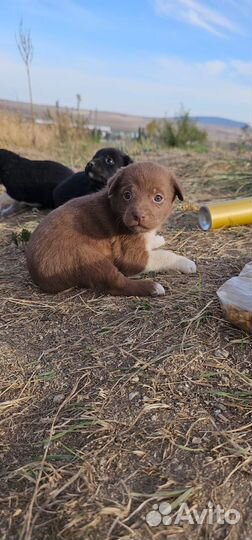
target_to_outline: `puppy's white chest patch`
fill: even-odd
[[[155,242],[156,230],[145,233],[144,237],[145,241],[145,247],[147,252],[150,253],[154,246]]]
[[[155,230],[145,234],[146,250],[149,253],[153,250],[158,248],[165,244],[165,240],[163,236],[159,235],[157,235]]]

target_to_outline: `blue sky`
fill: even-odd
[[[124,0],[9,0],[5,2],[1,0],[0,39],[0,67],[1,71],[0,98],[27,101],[27,86],[24,68],[17,49],[15,37],[21,17],[25,29],[30,29],[34,47],[32,74],[34,101],[38,103],[53,104],[58,99],[61,105],[75,106],[77,93],[81,94],[83,108],[105,110],[152,116],[174,115],[180,108],[181,104],[194,115],[215,115],[252,122],[251,15],[251,0]]]

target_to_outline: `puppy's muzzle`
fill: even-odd
[[[139,230],[143,230],[148,228],[146,225],[146,214],[143,212],[136,210],[134,210],[127,216],[125,222],[126,226],[130,228],[131,229]]]
[[[104,185],[106,185],[107,181],[106,177],[101,173],[104,172],[100,170],[98,162],[94,161],[96,160],[92,160],[86,164],[85,172],[90,178],[95,179],[95,181],[99,183],[103,186]]]
[[[85,170],[86,174],[93,173],[94,171],[95,166],[95,162],[93,161],[91,161],[87,163]]]
[[[87,168],[91,171],[95,166],[95,162],[91,160],[91,161],[87,163]]]
[[[144,213],[140,211],[133,211],[132,213],[133,225],[144,225],[145,219],[145,213]]]

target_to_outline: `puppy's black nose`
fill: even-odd
[[[94,161],[90,161],[88,164],[88,165],[90,169],[94,168],[95,164]]]

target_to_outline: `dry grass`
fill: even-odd
[[[232,196],[237,192],[249,195],[249,161],[223,155],[197,155],[174,152],[162,157],[181,176],[188,195],[184,206],[178,206],[164,232],[168,247],[196,259],[199,271],[197,275],[161,274],[157,278],[167,290],[167,296],[155,299],[119,298],[97,295],[89,291],[73,290],[53,296],[43,294],[32,285],[25,266],[23,248],[12,243],[11,236],[25,228],[33,230],[43,213],[27,213],[0,224],[2,273],[0,330],[2,347],[1,362],[2,368],[0,417],[1,491],[1,516],[0,535],[2,539],[49,540],[101,540],[132,539],[136,540],[195,539],[239,540],[251,537],[252,387],[252,337],[230,326],[223,317],[216,295],[216,289],[251,259],[252,240],[251,227],[242,227],[208,233],[198,230],[195,210],[201,200]],[[160,500],[171,501],[175,514],[183,500],[199,512],[211,501],[225,509],[235,508],[242,513],[238,525],[181,524],[149,528],[145,520],[146,513]]]
[[[0,111],[0,148],[6,148],[31,159],[50,159],[57,160],[67,165],[76,170],[81,169],[100,147],[113,145],[113,142],[97,141],[84,129],[70,127],[75,120],[68,112],[51,113],[52,118],[56,124],[48,125],[35,124],[34,128],[35,136],[35,144],[32,146],[33,134],[32,124],[23,116],[15,112]],[[129,153],[136,158],[138,157],[155,158],[164,152],[155,144],[149,141],[145,141],[141,144],[129,140],[123,141],[117,141],[116,146]]]
[[[53,159],[58,160],[74,168],[82,168],[90,156],[93,155],[99,146],[96,142],[92,140],[86,131],[74,128],[71,128],[72,117],[63,111],[59,116],[54,118],[56,124],[48,125],[43,125],[35,124],[34,128],[35,134],[35,145],[32,146],[33,133],[31,122],[26,119],[20,114],[0,111],[0,148],[6,148],[17,152],[30,158],[39,159]]]

